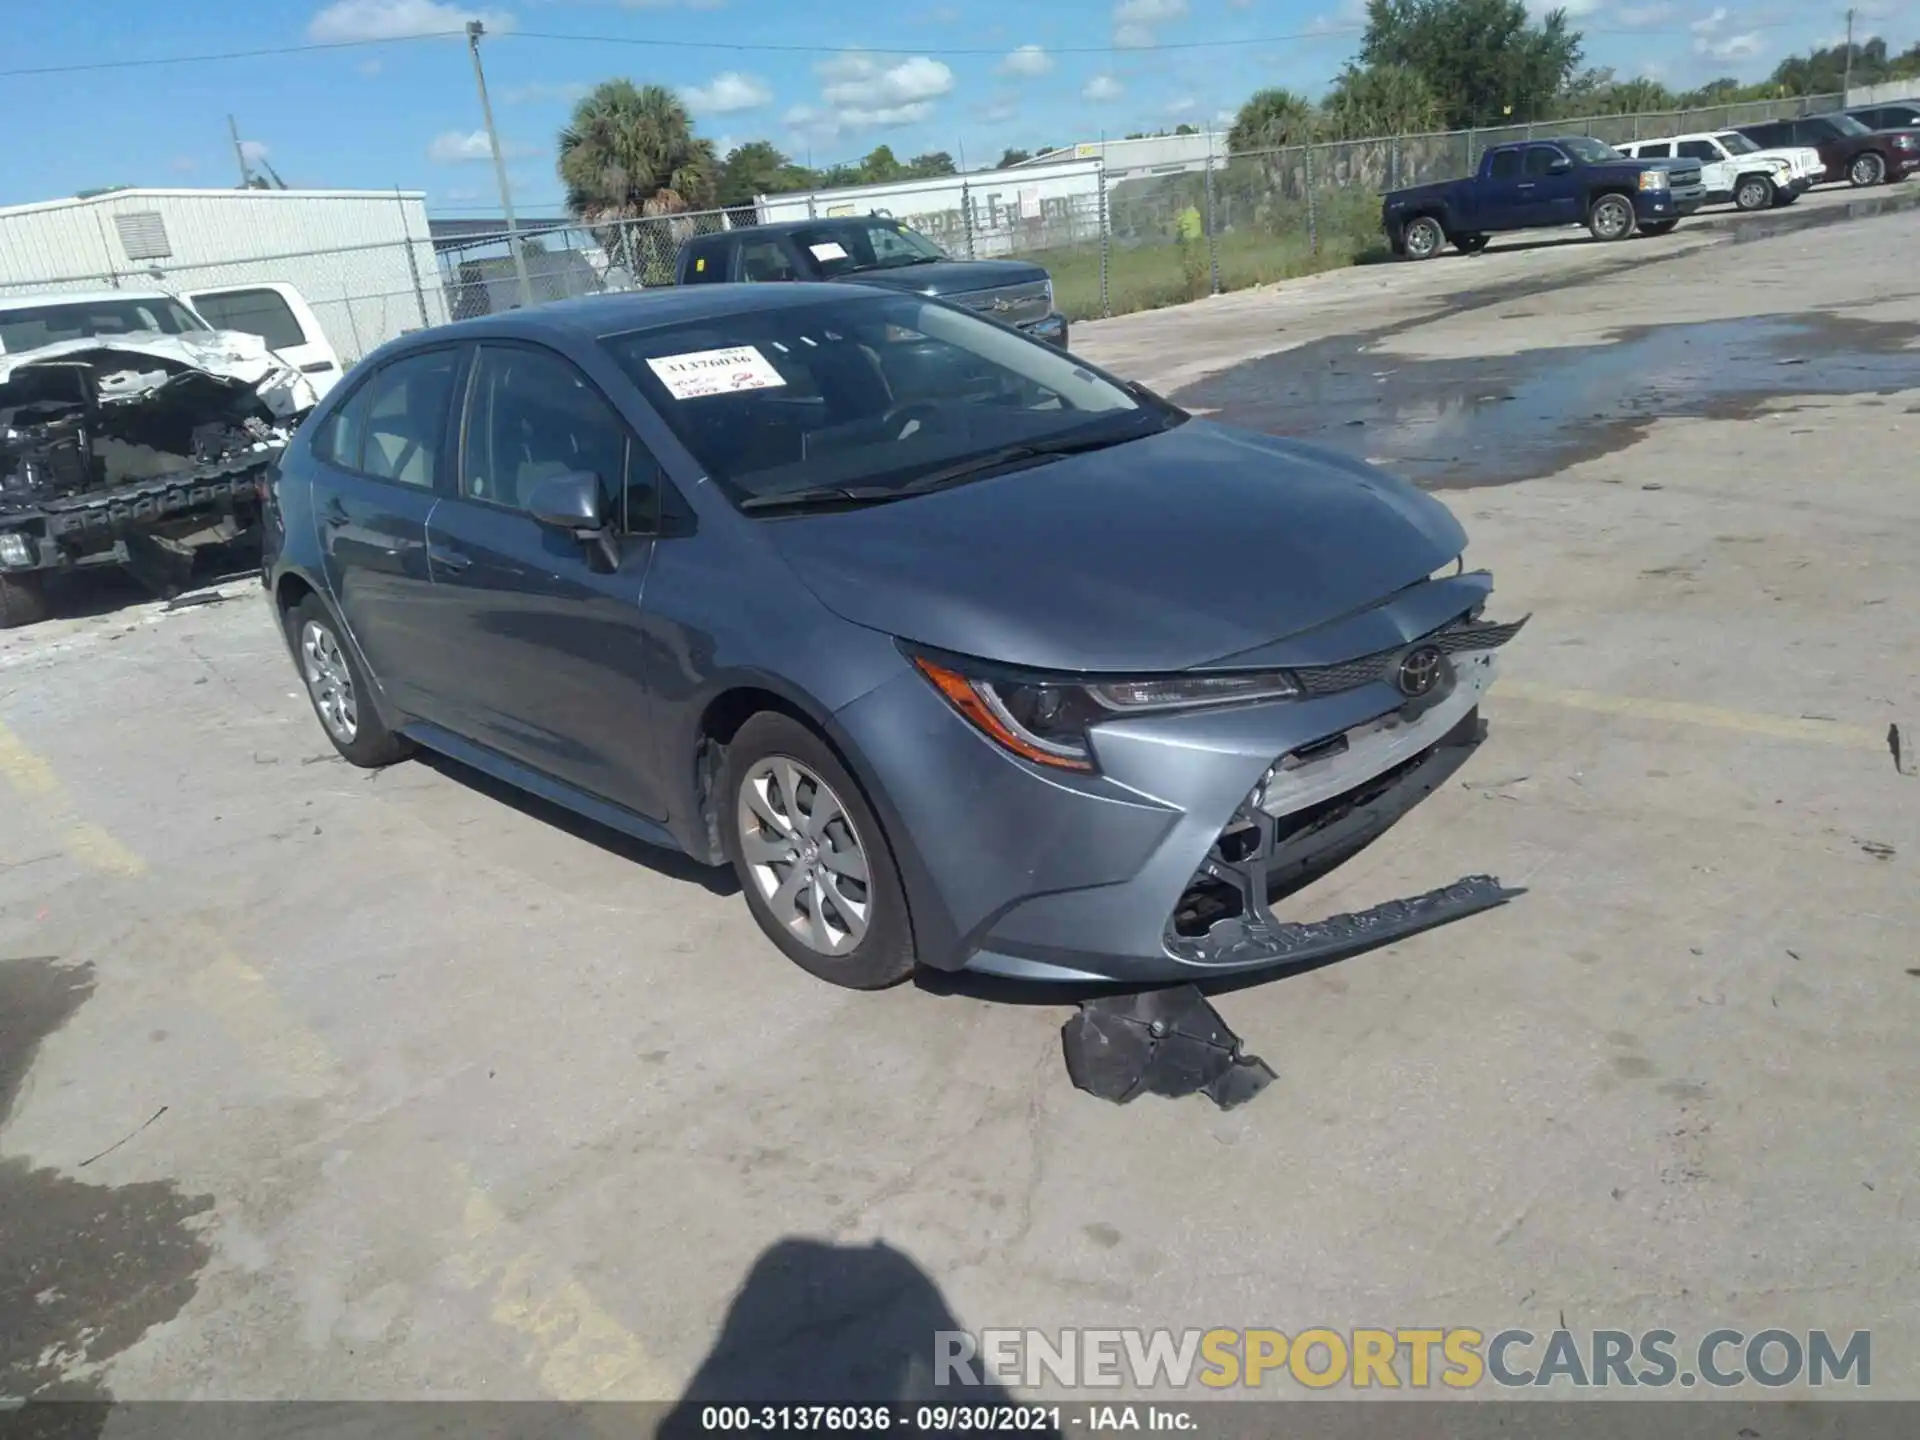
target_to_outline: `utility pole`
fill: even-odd
[[[241,189],[252,189],[252,176],[234,117],[230,114],[228,118],[230,134],[241,176],[242,183]]]
[[[532,308],[533,302],[531,286],[511,199],[509,182],[492,112],[478,45],[485,32],[482,21],[467,21],[466,29],[487,138],[491,151],[517,283],[521,308]]]
[[[1849,8],[1846,13],[1847,28],[1842,100],[1842,108],[1850,103],[1851,75],[1854,49],[1853,38],[1854,9]]]

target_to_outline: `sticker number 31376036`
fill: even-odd
[[[784,386],[786,382],[756,347],[750,345],[716,349],[648,359],[649,367],[665,386],[672,397],[678,400]]]

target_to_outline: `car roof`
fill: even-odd
[[[739,226],[727,231],[696,237],[701,240],[715,240],[747,235],[789,234],[799,230],[865,223],[874,221],[903,226],[903,222],[894,217],[871,212],[865,214],[810,218],[769,222],[748,226]]]
[[[777,285],[749,283],[662,287],[638,291],[594,294],[466,320],[413,332],[393,344],[396,350],[455,339],[590,340],[673,324],[692,323],[757,311],[796,308],[835,299],[876,303],[888,297],[889,292],[864,285],[815,282],[802,285]]]
[[[84,291],[51,291],[22,296],[0,297],[0,312],[40,307],[52,304],[96,304],[115,301],[178,300],[177,296],[158,290],[105,289]]]

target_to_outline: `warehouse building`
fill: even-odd
[[[65,199],[0,208],[0,296],[16,297],[42,291],[118,288],[179,291],[254,283],[290,283],[309,301],[338,354],[349,364],[389,338],[451,319],[421,192],[119,188]]]

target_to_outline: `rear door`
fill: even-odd
[[[427,521],[439,498],[434,486],[450,465],[452,404],[462,373],[462,352],[456,347],[438,347],[397,356],[367,377],[345,403],[328,414],[313,437],[313,513],[326,581],[338,612],[383,689],[407,713],[433,719],[447,670],[443,637],[435,633],[432,579],[427,557]]]
[[[431,566],[446,646],[461,659],[462,684],[445,726],[530,768],[644,816],[663,817],[662,790],[653,766],[640,603],[654,544],[663,479],[653,458],[602,392],[570,361],[554,351],[530,344],[489,342],[479,347],[468,385],[457,482],[428,522]],[[584,470],[601,480],[603,509],[616,531],[617,559],[609,560],[597,547],[535,520],[526,508],[532,489],[541,479]]]
[[[1526,147],[1522,184],[1532,225],[1549,226],[1578,224],[1584,221],[1580,172],[1562,150],[1550,144],[1536,144]]]
[[[1455,218],[1462,222],[1487,231],[1518,229],[1531,223],[1527,216],[1531,202],[1531,194],[1522,188],[1522,151],[1516,147],[1497,150],[1488,160],[1486,173],[1476,186],[1466,187],[1474,192],[1474,209],[1472,214]]]
[[[290,285],[270,284],[240,287],[217,287],[190,292],[187,299],[214,328],[254,334],[308,376],[318,395],[323,396],[341,379],[342,369],[337,355],[303,296]]]

